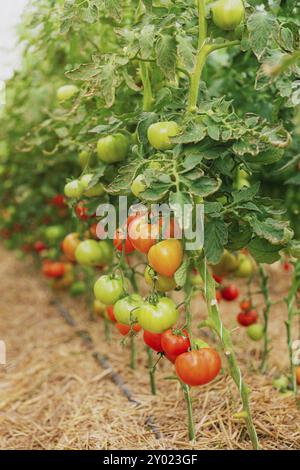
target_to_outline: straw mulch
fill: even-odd
[[[7,366],[0,366],[0,449],[251,449],[245,426],[233,418],[233,414],[240,411],[240,403],[236,388],[226,373],[221,375],[214,384],[193,390],[194,409],[197,435],[196,444],[190,444],[187,438],[185,406],[180,388],[176,382],[163,379],[172,373],[172,366],[165,360],[159,367],[157,376],[158,396],[150,396],[145,354],[142,341],[138,341],[138,367],[135,372],[128,368],[129,349],[120,345],[120,336],[113,334],[113,342],[109,346],[104,340],[102,320],[93,323],[86,321],[88,314],[83,301],[72,301],[66,295],[61,299],[78,322],[78,327],[89,331],[99,352],[107,357],[113,370],[119,373],[138,404],[128,401],[118,386],[110,380],[110,369],[102,369],[92,356],[94,350],[88,347],[76,333],[75,329],[66,324],[51,301],[54,297],[30,264],[17,261],[13,254],[0,249],[0,338],[5,340],[7,348]],[[260,345],[249,343],[244,332],[237,328],[234,320],[238,309],[237,305],[222,306],[222,315],[227,326],[232,326],[235,346],[247,383],[252,387],[251,402],[254,419],[262,449],[300,449],[300,415],[294,398],[281,395],[271,386],[272,378],[278,373],[287,371],[284,322],[286,311],[283,304],[278,304],[272,309],[271,328],[273,343],[272,358],[268,374],[263,376],[257,372]],[[287,290],[290,277],[277,269],[273,274],[273,298],[282,299]],[[197,298],[194,302],[194,310],[200,320],[205,315],[202,301]],[[157,428],[148,426],[149,416]],[[159,440],[154,431],[162,436]]]

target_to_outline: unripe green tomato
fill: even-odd
[[[148,139],[150,143],[155,149],[160,150],[167,150],[172,148],[173,146],[172,142],[170,141],[170,137],[174,137],[180,133],[180,129],[177,123],[173,121],[167,121],[163,122],[158,122],[153,124],[149,126],[147,133]]]
[[[142,305],[143,301],[142,297],[136,293],[131,295],[123,298],[117,301],[114,307],[114,315],[118,322],[124,324],[129,325],[133,322],[135,322],[137,318],[135,314],[135,310]]]
[[[255,323],[257,324],[253,324],[247,327],[247,334],[251,340],[258,341],[262,339],[264,334],[264,326],[261,324]]]
[[[147,283],[149,285],[154,288],[154,282],[155,284],[156,290],[160,292],[167,292],[175,289],[177,285],[176,284],[174,277],[169,277],[163,276],[159,274],[155,274],[154,270],[149,266],[147,266],[144,273],[144,276]],[[156,276],[156,280],[154,279]]]
[[[99,242],[95,240],[85,240],[80,242],[77,247],[75,252],[75,256],[76,260],[80,265],[87,266],[98,266],[103,264],[104,260],[103,251],[101,247]]]
[[[116,133],[118,134],[110,135],[106,136],[99,139],[97,145],[97,151],[99,159],[104,162],[109,164],[123,161],[126,157],[129,150],[129,138],[124,135],[120,133]]]
[[[234,272],[234,276],[244,278],[250,277],[253,273],[253,263],[252,259],[248,256],[244,254],[240,253],[238,256],[238,263],[239,263],[237,268]]]
[[[46,239],[51,242],[56,241],[64,237],[65,235],[65,229],[63,226],[59,225],[52,225],[54,226],[50,226],[45,229],[44,234]]]
[[[287,377],[283,375],[281,375],[281,376],[277,378],[272,381],[272,384],[276,389],[281,390],[286,390],[287,386],[288,388],[289,381]]]
[[[218,0],[212,7],[212,13],[213,21],[220,29],[227,30],[233,30],[240,24],[244,17],[245,13],[245,9],[242,0]]]
[[[115,276],[113,277],[109,275],[102,275],[96,282],[94,286],[94,292],[96,299],[105,304],[106,305],[113,305],[120,299],[123,294],[123,282],[121,276]]]
[[[134,180],[131,185],[131,190],[134,196],[139,197],[140,193],[144,192],[146,189],[147,188],[145,178],[143,174],[139,174]]]
[[[104,265],[108,265],[112,262],[114,253],[114,249],[112,245],[109,241],[105,240],[98,242],[100,247],[102,251],[103,263]]]
[[[144,329],[153,333],[162,333],[173,326],[177,322],[179,314],[175,304],[173,300],[166,297],[162,297],[156,304],[152,304],[149,302],[144,302],[136,311],[138,322],[142,327]]]
[[[104,187],[102,183],[98,183],[90,188],[88,189],[87,189],[94,175],[92,174],[86,174],[81,177],[80,181],[83,185],[84,189],[84,195],[88,197],[92,197],[99,196],[103,195],[105,192]]]
[[[77,281],[73,283],[70,288],[70,294],[75,297],[78,296],[82,295],[86,290],[86,287],[84,282],[82,281]]]
[[[79,90],[77,86],[73,85],[67,85],[60,87],[57,91],[57,100],[61,102],[66,101],[70,99],[77,94]]]
[[[77,199],[81,197],[83,193],[84,189],[84,187],[81,181],[77,179],[66,184],[64,188],[64,193],[66,197],[71,198],[75,198]]]
[[[84,168],[88,165],[89,167],[93,167],[96,166],[97,162],[96,154],[95,153],[91,153],[85,150],[82,150],[79,154],[78,159],[79,157],[79,162],[82,168]]]

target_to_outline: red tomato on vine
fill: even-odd
[[[211,348],[201,348],[201,349],[183,353],[177,357],[175,364],[176,372],[179,378],[186,384],[192,386],[197,386],[206,384],[210,382],[219,374],[221,367],[221,359],[217,351]]]

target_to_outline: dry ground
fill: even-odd
[[[92,323],[87,321],[87,311],[83,301],[72,301],[65,295],[62,299],[79,323],[80,328],[88,329],[94,339],[97,350],[106,355],[113,369],[120,373],[140,405],[136,406],[128,401],[118,388],[110,379],[110,370],[103,370],[92,357],[92,351],[88,349],[70,326],[66,324],[51,301],[54,296],[30,263],[17,261],[12,252],[7,252],[0,247],[0,338],[7,343],[7,366],[0,366],[0,449],[180,449],[184,448],[211,449],[247,449],[251,448],[244,424],[233,419],[233,414],[241,409],[237,389],[225,372],[214,384],[193,390],[197,441],[193,446],[187,441],[185,406],[179,386],[174,382],[163,380],[173,371],[167,360],[158,370],[158,395],[154,397],[149,394],[146,354],[143,349],[142,340],[138,341],[138,367],[136,371],[128,369],[129,349],[120,345],[119,336],[115,335],[110,346],[104,340],[102,320]],[[221,305],[224,323],[233,328],[233,339],[246,381],[252,387],[251,402],[254,419],[262,449],[300,449],[300,413],[293,398],[283,396],[271,387],[272,377],[282,371],[287,372],[284,320],[286,313],[284,304],[280,303],[272,308],[271,331],[273,342],[269,372],[264,377],[257,372],[260,345],[249,343],[243,330],[236,328],[235,319],[238,305]],[[289,276],[275,268],[272,273],[272,295],[274,299],[282,300],[288,288]],[[162,439],[156,439],[154,433],[145,423],[150,414],[162,434]],[[194,310],[200,320],[206,314],[201,299],[194,299]]]

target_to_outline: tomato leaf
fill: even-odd
[[[206,257],[209,263],[217,264],[221,257],[228,239],[228,229],[223,219],[218,218],[214,218],[209,221],[205,223],[204,232],[204,249]]]
[[[259,238],[255,238],[249,243],[248,247],[251,254],[257,262],[262,263],[267,263],[272,264],[280,259],[279,249],[280,249],[277,245],[272,245],[271,243],[264,239]]]
[[[188,271],[189,265],[189,260],[187,259],[185,259],[175,273],[174,278],[176,283],[178,287],[182,287],[185,285],[187,278]]]

